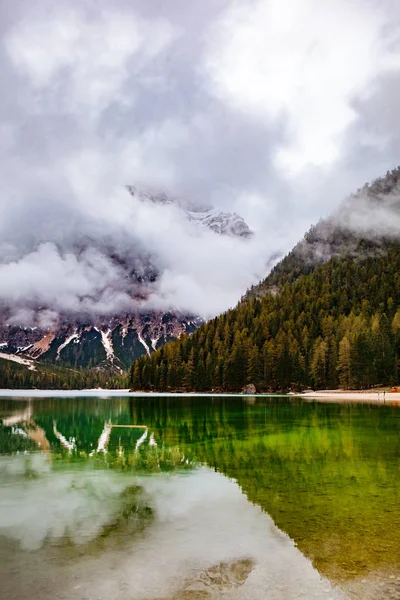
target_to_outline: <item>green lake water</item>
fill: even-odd
[[[209,600],[219,597],[257,600],[263,598],[400,598],[400,408],[365,404],[326,404],[281,397],[120,396],[92,397],[0,398],[0,598],[81,598]]]

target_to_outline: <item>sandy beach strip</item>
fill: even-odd
[[[330,402],[369,402],[383,404],[400,405],[400,392],[392,392],[389,390],[371,390],[367,391],[363,390],[324,390],[320,391],[306,392],[298,395],[300,397],[306,399]]]

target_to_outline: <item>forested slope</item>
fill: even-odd
[[[319,388],[366,388],[375,385],[399,384],[400,330],[400,244],[382,240],[375,253],[366,241],[359,241],[359,256],[336,257],[316,266],[307,274],[301,274],[272,293],[267,291],[262,297],[254,295],[233,309],[203,325],[191,336],[169,344],[152,355],[135,362],[131,370],[132,385],[136,389],[151,389],[168,390],[176,388],[199,391],[212,390],[240,391],[247,382],[255,383],[259,391],[297,389],[313,386]]]
[[[18,364],[9,360],[0,358],[0,389],[83,389],[100,387],[109,388],[120,388],[127,387],[127,379],[123,374],[117,375],[111,372],[102,371],[95,369],[72,369],[50,365],[35,364],[35,370],[30,370],[24,365]]]
[[[400,167],[371,183],[367,184],[343,202],[334,213],[314,226],[283,260],[276,265],[266,279],[246,292],[238,306],[200,327],[193,335],[168,344],[150,357],[143,357],[134,363],[131,370],[132,386],[136,389],[171,390],[175,388],[198,391],[215,390],[238,392],[248,383],[254,383],[259,391],[296,390],[308,387],[327,388],[366,388],[376,385],[399,384],[400,327]]]

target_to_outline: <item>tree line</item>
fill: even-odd
[[[0,359],[0,388],[7,389],[30,389],[34,388],[43,389],[87,389],[100,387],[109,389],[120,388],[127,388],[129,384],[128,378],[126,374],[120,375],[113,373],[96,369],[71,369],[54,366],[49,366],[36,362],[36,366],[35,370],[29,370],[26,366],[4,359]]]
[[[132,388],[139,390],[157,390],[220,391],[237,392],[250,382],[255,384],[258,391],[299,390],[310,387],[322,389],[346,388],[350,389],[367,388],[378,385],[397,385],[400,381],[400,245],[383,241],[378,247],[360,243],[358,257],[335,257],[324,264],[299,267],[295,279],[287,273],[269,289],[263,284],[263,295],[246,297],[238,306],[203,325],[190,337],[183,337],[166,345],[150,356],[141,357],[131,366],[130,377]]]

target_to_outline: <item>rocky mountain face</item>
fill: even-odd
[[[261,297],[268,293],[276,291],[286,283],[293,283],[299,276],[310,274],[316,266],[323,264],[332,258],[350,257],[356,260],[380,254],[385,243],[399,240],[400,228],[400,167],[397,167],[371,183],[367,183],[344,201],[333,214],[311,227],[304,237],[272,270],[268,277],[258,285],[251,287],[244,296],[244,301],[254,296]]]
[[[251,237],[252,232],[244,219],[236,213],[224,212],[212,207],[197,206],[191,204],[184,206],[178,199],[172,198],[164,193],[143,191],[134,186],[127,186],[129,193],[133,196],[139,197],[143,201],[149,201],[158,204],[173,204],[179,208],[189,221],[198,226],[207,228],[219,234],[237,236],[247,238]]]
[[[231,235],[249,238],[252,234],[252,233],[245,221],[236,213],[231,213],[221,212],[214,209],[200,210],[194,211],[187,211],[187,215],[189,220],[199,226],[202,226],[210,229],[216,233],[224,235]]]
[[[275,268],[267,278],[248,292],[237,306],[204,324],[192,336],[170,343],[167,352],[161,349],[149,357],[143,356],[131,368],[131,379],[133,388],[166,391],[177,389],[202,392],[214,390],[229,392],[258,391],[297,391],[307,389],[365,389],[384,386],[399,387],[400,380],[400,168],[365,187],[344,202],[332,216],[316,225]]]
[[[198,318],[176,313],[158,313],[153,312],[146,314],[119,315],[110,319],[100,318],[91,322],[71,316],[63,318],[52,328],[24,327],[4,324],[0,324],[0,352],[23,356],[49,363],[80,367],[112,368],[116,370],[126,370],[134,360],[144,354],[149,354],[167,342],[184,334],[191,334],[202,321]]]
[[[52,306],[37,306],[33,325],[28,327],[18,322],[7,307],[0,308],[0,354],[21,356],[47,363],[86,368],[93,367],[118,371],[127,369],[135,359],[145,354],[149,355],[167,342],[183,335],[190,335],[204,320],[196,315],[189,315],[176,311],[162,313],[158,312],[131,312],[122,314],[98,316],[69,313],[52,318],[52,323],[43,325],[46,321],[46,313],[52,310]],[[123,270],[125,274],[126,286],[124,290],[137,300],[146,299],[156,283],[160,273],[151,259],[151,248],[148,254],[136,249],[132,242],[132,250],[126,255],[117,254],[111,247],[109,253],[110,260]],[[217,234],[248,237],[252,234],[244,220],[235,213],[226,213],[210,208],[198,208],[190,206],[190,210],[180,207],[186,216],[188,221],[200,227],[205,227]],[[127,186],[130,194],[139,196],[141,201],[162,204],[176,203],[164,194],[152,194],[138,190],[132,186]]]

